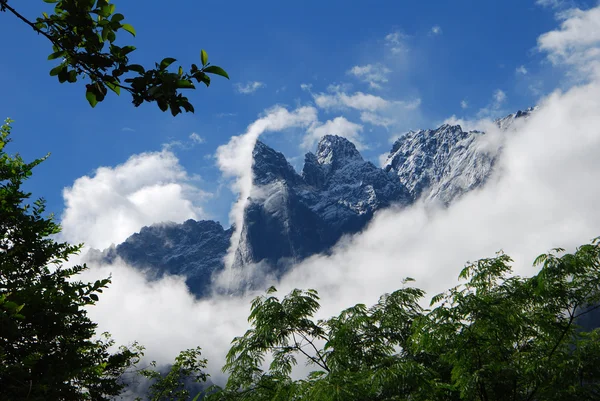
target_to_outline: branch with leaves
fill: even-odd
[[[54,12],[50,14],[44,12],[41,17],[31,20],[22,15],[6,0],[0,0],[0,11],[12,14],[51,42],[53,52],[48,56],[48,60],[61,60],[60,64],[50,70],[50,75],[57,77],[60,83],[75,83],[80,78],[87,79],[86,90],[86,98],[92,107],[103,101],[109,89],[118,95],[124,90],[132,95],[132,102],[136,107],[145,102],[155,102],[162,111],[170,110],[174,117],[182,112],[194,112],[194,108],[187,97],[180,92],[185,89],[195,89],[194,81],[209,86],[211,82],[210,74],[222,76],[229,79],[227,72],[220,67],[209,64],[207,52],[202,50],[200,54],[201,67],[193,63],[187,73],[181,65],[174,72],[168,69],[177,59],[168,57],[155,64],[155,68],[148,69],[138,64],[130,63],[129,56],[136,48],[130,45],[120,46],[115,44],[118,32],[123,31],[135,36],[136,32],[132,25],[124,22],[124,15],[116,12],[116,7],[107,0],[42,0],[46,3],[54,4]]]

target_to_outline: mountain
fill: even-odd
[[[256,197],[251,198],[245,210],[244,222],[234,264],[238,266],[264,261],[283,270],[287,264],[301,260],[313,254],[325,251],[337,242],[343,234],[359,232],[368,222],[376,210],[396,203],[407,205],[413,200],[404,186],[370,162],[364,160],[353,144],[345,138],[327,135],[319,142],[316,154],[306,153],[302,175],[298,175],[282,154],[257,141],[253,154],[255,162],[253,168]]]
[[[447,205],[465,193],[483,185],[493,170],[494,164],[499,154],[498,149],[489,145],[484,132],[476,131],[463,131],[460,125],[445,124],[434,130],[410,131],[395,142],[384,164],[385,171],[397,176],[400,182],[406,186],[414,199],[422,198],[429,202],[436,201]],[[502,133],[512,129],[517,121],[527,119],[535,109],[531,108],[508,115],[494,122]]]
[[[250,264],[265,262],[275,275],[282,275],[291,264],[318,253],[327,252],[344,235],[357,233],[364,229],[376,211],[393,205],[408,206],[418,199],[448,205],[467,192],[482,186],[492,173],[501,146],[489,146],[491,135],[476,131],[465,131],[458,125],[443,124],[440,128],[408,132],[395,141],[382,169],[364,159],[353,143],[342,137],[327,134],[320,140],[315,153],[306,153],[302,173],[295,171],[283,154],[258,141],[253,151],[254,186],[245,209],[238,242],[234,246],[234,267],[242,268]],[[181,224],[162,224],[145,227],[122,243],[103,252],[102,257],[108,262],[120,257],[129,264],[147,271],[156,278],[166,273],[184,275],[192,292],[200,296],[206,294],[211,282],[211,276],[224,268],[223,259],[230,246],[233,228],[225,229],[217,222],[189,220]],[[527,118],[536,110],[528,109],[507,116],[495,122],[499,135],[511,130],[517,122]]]
[[[103,252],[102,256],[105,261],[110,263],[119,257],[132,266],[147,271],[151,277],[158,278],[165,274],[182,275],[186,277],[186,283],[194,293],[203,294],[207,291],[211,281],[211,276],[214,271],[222,266],[224,257],[230,245],[230,240],[233,229],[224,230],[220,223],[212,221],[195,221],[190,219],[181,224],[170,223],[153,225],[149,227],[143,227],[140,232],[132,235],[124,242]]]

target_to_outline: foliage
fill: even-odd
[[[209,74],[219,75],[229,79],[228,75],[223,69],[208,62],[208,55],[203,49],[200,53],[201,68],[193,63],[188,73],[180,66],[175,72],[168,69],[176,60],[170,57],[164,58],[151,69],[129,62],[130,55],[136,48],[130,45],[120,46],[116,44],[117,35],[121,30],[135,36],[136,32],[132,25],[124,22],[124,15],[116,12],[116,7],[107,0],[44,0],[45,3],[54,4],[54,12],[49,14],[45,12],[34,21],[27,19],[9,4],[9,0],[0,0],[0,11],[10,12],[52,43],[52,53],[48,56],[48,60],[60,60],[60,64],[51,69],[50,76],[56,76],[61,83],[67,82],[74,83],[80,78],[86,78],[90,81],[86,86],[86,98],[92,107],[104,100],[109,89],[119,95],[122,89],[129,92],[136,107],[145,102],[155,102],[162,111],[169,109],[174,116],[184,111],[193,112],[194,108],[187,98],[181,93],[181,89],[196,89],[193,80],[209,87],[211,80]]]
[[[0,129],[0,262],[0,399],[4,401],[39,400],[106,400],[120,393],[123,387],[119,377],[140,358],[140,348],[135,343],[131,348],[121,347],[114,354],[108,351],[115,344],[106,333],[99,339],[94,339],[96,326],[87,316],[84,307],[94,304],[110,279],[99,280],[93,283],[84,283],[74,279],[86,266],[63,267],[64,263],[82,247],[56,242],[53,237],[61,230],[51,217],[44,217],[44,201],[40,199],[27,204],[31,195],[22,189],[23,182],[31,175],[32,169],[43,161],[45,157],[26,164],[19,155],[11,156],[4,151],[10,140],[10,119]]]
[[[252,327],[242,336],[234,339],[223,370],[230,374],[226,386],[206,396],[207,400],[431,400],[595,400],[600,398],[600,329],[587,331],[577,325],[578,319],[597,308],[600,300],[600,240],[580,247],[572,254],[559,255],[563,250],[557,249],[536,259],[535,264],[541,266],[540,273],[530,278],[514,276],[511,271],[511,259],[503,253],[468,265],[459,276],[463,283],[432,299],[432,311],[420,307],[423,291],[409,286],[384,296],[371,308],[359,304],[330,319],[315,321],[314,316],[319,309],[318,296],[314,290],[294,290],[282,299],[276,298],[274,288],[253,301],[249,321]],[[300,358],[313,370],[303,378],[293,379],[292,371]]]
[[[154,369],[144,369],[138,372],[142,376],[153,381],[149,389],[147,396],[147,401],[186,401],[190,399],[190,392],[185,385],[189,378],[193,378],[193,382],[205,382],[209,376],[202,370],[206,368],[207,359],[200,359],[201,353],[200,347],[193,349],[189,349],[181,352],[176,358],[174,363],[166,374],[162,374],[156,370],[156,363],[152,361],[151,365]],[[198,400],[201,394],[197,394],[192,401]],[[135,401],[142,401],[142,398],[137,397]]]

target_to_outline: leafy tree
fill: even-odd
[[[191,399],[190,391],[186,385],[191,381],[194,383],[205,383],[209,375],[202,370],[206,368],[207,360],[201,357],[201,350],[198,346],[197,348],[183,351],[177,356],[174,363],[166,373],[159,372],[156,368],[156,362],[151,363],[152,369],[142,369],[137,373],[153,382],[149,388],[145,398],[137,397],[135,401],[141,401],[145,399],[149,401],[187,401]],[[203,393],[198,393],[191,401],[197,401]]]
[[[315,321],[314,314],[319,308],[317,292],[294,290],[282,299],[275,297],[275,288],[253,301],[249,321],[252,326],[243,336],[235,338],[223,369],[230,375],[226,386],[208,395],[207,400],[476,400],[484,401],[501,400],[600,400],[600,329],[586,330],[578,326],[579,319],[597,308],[600,300],[600,240],[591,243],[580,247],[572,254],[559,255],[563,250],[557,249],[536,259],[535,265],[541,265],[540,273],[529,278],[512,275],[509,256],[502,254],[467,265],[459,277],[464,283],[432,298],[432,310],[421,309],[420,305],[424,292],[416,288],[406,287],[384,296],[371,308],[359,304],[330,319]],[[314,369],[305,378],[293,380],[291,372],[301,358]]]
[[[129,24],[124,22],[124,15],[116,12],[116,7],[107,0],[42,0],[46,3],[54,4],[54,13],[43,12],[41,17],[31,20],[25,17],[14,8],[11,0],[0,0],[0,11],[9,12],[50,41],[52,45],[52,53],[48,56],[48,60],[60,60],[60,64],[51,69],[50,76],[57,76],[60,83],[75,83],[80,77],[90,81],[86,86],[86,97],[91,106],[95,107],[97,103],[103,101],[109,89],[119,95],[122,90],[131,93],[133,103],[136,107],[145,102],[155,102],[162,111],[169,109],[174,116],[184,111],[193,113],[194,109],[188,98],[181,93],[181,89],[195,89],[194,81],[209,86],[211,81],[209,73],[229,78],[223,69],[208,62],[208,55],[203,49],[200,53],[201,68],[193,64],[188,72],[184,72],[183,67],[179,66],[177,70],[170,72],[169,67],[177,60],[168,57],[155,64],[155,68],[147,68],[130,62],[129,57],[136,48],[130,45],[120,46],[116,44],[117,34],[123,30],[135,36],[135,29]]]
[[[84,307],[95,303],[109,279],[88,283],[75,280],[76,276],[85,269],[85,265],[64,268],[63,264],[82,247],[54,241],[54,236],[61,230],[51,217],[44,217],[44,201],[40,199],[28,204],[31,195],[22,189],[23,182],[32,174],[32,169],[46,159],[41,158],[27,164],[19,155],[11,156],[4,149],[10,141],[10,119],[0,129],[0,389],[0,399],[4,401],[41,400],[108,400],[122,391],[121,375],[138,361],[141,355],[141,348],[135,344],[129,348],[121,346],[117,352],[108,352],[114,343],[107,334],[95,340],[96,325],[87,316]]]

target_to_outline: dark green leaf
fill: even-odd
[[[133,46],[125,46],[121,48],[120,54],[124,56],[137,49]]]
[[[111,18],[111,22],[119,22],[123,20],[125,18],[123,14],[117,13],[115,13]]]
[[[60,50],[62,51],[57,51],[53,53],[48,56],[48,60],[52,60],[63,57],[66,53],[67,52]]]
[[[71,70],[72,71],[69,71],[67,80],[69,81],[67,82],[73,83],[77,81],[77,72],[75,70]]]
[[[50,76],[55,76],[59,74],[62,70],[66,68],[67,67],[63,64],[57,66],[50,70]]]
[[[96,105],[97,105],[98,101],[95,93],[88,87],[87,91],[86,92],[86,98],[93,109]]]
[[[145,72],[145,70],[143,66],[136,64],[132,64],[127,66],[128,70],[140,73],[140,74],[144,74]]]
[[[194,89],[195,87],[191,81],[187,80],[178,80],[177,83],[177,88],[181,88],[182,89],[187,88]]]

